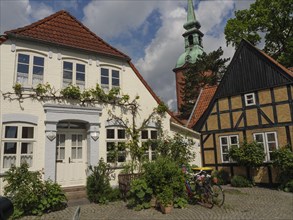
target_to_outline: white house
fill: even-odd
[[[18,166],[24,161],[28,162],[31,170],[43,170],[44,178],[56,181],[64,187],[85,185],[89,165],[96,165],[101,157],[106,159],[111,147],[118,143],[127,141],[126,129],[115,122],[109,120],[109,109],[117,114],[121,114],[120,110],[111,106],[97,104],[93,106],[76,104],[64,101],[25,99],[20,103],[15,94],[4,96],[9,92],[14,93],[13,86],[17,83],[21,84],[23,89],[28,93],[40,83],[49,83],[57,92],[69,84],[78,85],[81,89],[88,88],[95,88],[97,83],[106,91],[115,87],[120,87],[122,94],[127,94],[132,98],[139,96],[140,108],[138,124],[151,113],[160,101],[134,66],[128,56],[108,44],[83,25],[66,11],[61,11],[27,26],[6,32],[0,39],[0,88],[1,92],[0,113],[0,173],[2,174],[10,168],[12,164]],[[199,150],[199,134],[182,126],[170,112],[162,120],[163,130],[170,135],[176,133],[187,134],[196,141],[194,148],[197,156],[194,164],[201,165],[201,158]],[[151,138],[157,138],[157,127],[150,123],[148,128],[141,132],[142,141]],[[127,157],[119,156],[116,162],[120,164],[127,161]],[[152,152],[151,146],[148,153],[151,160]],[[0,191],[4,183],[0,180]],[[127,112],[123,117],[130,117]]]

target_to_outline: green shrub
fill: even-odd
[[[178,165],[187,164],[192,161],[195,157],[196,156],[193,149],[194,147],[194,143],[192,139],[188,139],[181,135],[177,134],[173,137],[168,137],[170,136],[158,138],[160,139],[153,141],[150,142],[155,142],[156,146],[156,152],[160,155],[164,157],[168,157],[172,159],[173,161],[177,162]]]
[[[158,202],[165,206],[172,204],[173,204],[174,197],[174,193],[172,188],[167,186],[163,188],[161,192],[157,195],[157,198]]]
[[[245,142],[239,147],[237,146],[232,146],[229,151],[229,157],[230,157],[239,164],[246,167],[258,167],[262,165],[265,158],[265,156],[264,149],[262,145],[256,142],[249,143]]]
[[[152,198],[152,193],[153,193],[152,189],[148,187],[146,181],[143,179],[136,179],[131,182],[131,189],[129,193],[129,199],[128,206],[135,209],[137,211],[141,210],[142,209],[146,209],[150,208],[150,202]]]
[[[19,167],[12,166],[6,173],[4,180],[8,183],[4,188],[4,195],[8,197],[12,200],[15,210],[12,218],[17,218],[26,215],[41,215],[46,212],[58,210],[66,206],[66,199],[65,195],[61,189],[60,185],[51,181],[42,181],[41,173],[37,171],[33,172],[28,170],[28,164],[24,163]]]
[[[278,174],[279,182],[281,183],[280,188],[280,189],[290,191],[293,177],[293,153],[291,150],[290,146],[286,146],[279,149],[273,151],[271,155],[271,159],[274,167],[278,169]]]
[[[293,192],[293,180],[291,180],[287,182],[284,187],[284,191],[289,192]]]
[[[229,180],[229,176],[230,174],[226,171],[222,169],[218,171],[216,170],[215,169],[212,173],[212,177],[216,177],[218,180],[218,184],[223,185],[224,185],[228,184]]]
[[[174,207],[177,208],[185,208],[187,206],[188,202],[185,198],[179,197],[178,199],[178,197],[174,199]]]
[[[87,185],[86,187],[87,191],[87,195],[90,202],[105,204],[109,202],[109,201],[113,201],[117,199],[117,190],[113,189],[110,185],[110,180],[109,176],[111,171],[110,167],[102,160],[104,159],[100,159],[98,165],[94,167],[90,166],[89,168],[91,172],[87,179]]]
[[[238,175],[234,176],[231,180],[231,185],[234,187],[251,187],[252,185],[252,183],[244,177],[242,176],[236,176]]]
[[[168,187],[173,191],[173,198],[180,197],[184,198],[186,195],[184,180],[185,180],[184,175],[181,169],[176,162],[169,158],[165,157],[160,157],[155,160],[144,164],[144,172],[143,176],[146,181],[147,185],[152,189],[155,196],[159,195],[161,193]]]

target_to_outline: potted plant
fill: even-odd
[[[162,213],[167,214],[168,214],[172,211],[173,207],[173,192],[172,188],[168,187],[164,187],[166,188],[163,188],[162,192],[157,195],[157,199],[160,205],[160,206]]]

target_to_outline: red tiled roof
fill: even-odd
[[[30,38],[59,45],[68,46],[74,48],[81,49],[101,54],[109,55],[130,60],[128,56],[121,52],[104,41],[99,37],[92,32],[80,22],[66,11],[62,10],[43,19],[24,27],[9,31],[4,33],[8,35],[14,35],[18,37]]]
[[[0,45],[7,40],[7,38],[3,36],[0,36]]]
[[[212,87],[207,87],[203,88],[199,97],[192,115],[188,124],[187,125],[188,128],[192,128],[197,122],[206,110],[208,107],[217,89],[217,86],[210,86]]]

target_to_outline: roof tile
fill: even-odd
[[[213,86],[203,88],[203,89],[199,97],[199,99],[195,108],[189,122],[187,126],[188,128],[192,128],[197,122],[206,110],[208,107],[217,89],[217,85]]]
[[[60,45],[67,46],[92,52],[100,53],[130,60],[128,56],[108,44],[99,37],[92,32],[80,22],[66,11],[63,10],[41,20],[24,27],[5,32],[8,36],[9,34],[18,36],[19,37],[25,37],[35,39]]]

